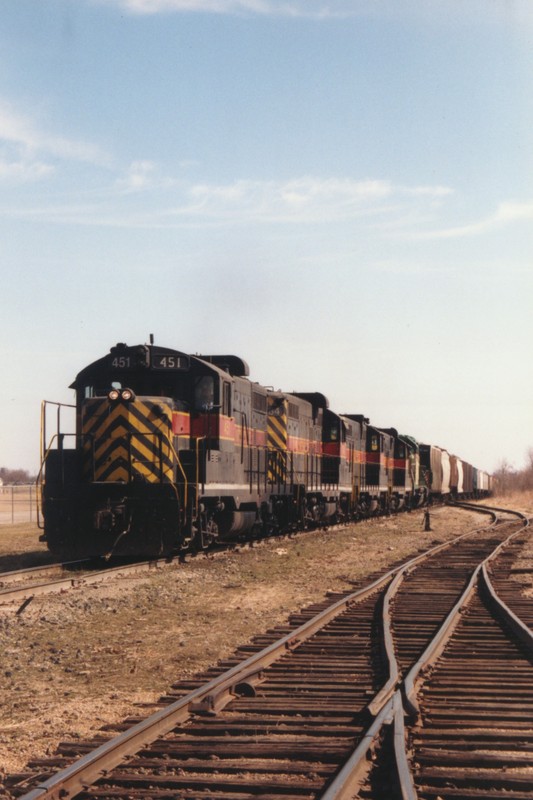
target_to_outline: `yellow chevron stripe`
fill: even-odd
[[[276,448],[280,450],[287,450],[287,442],[277,436],[273,435],[269,431],[268,438],[268,445]]]
[[[156,415],[153,406],[151,407],[142,402],[138,402],[137,407],[145,416],[150,422],[154,430],[159,430],[166,427],[171,424],[172,414],[172,408],[167,404],[160,403],[159,404],[164,413],[164,416],[160,415]]]
[[[124,416],[122,406],[116,406],[112,407],[107,405],[103,408],[101,413],[97,413],[92,417],[88,419],[86,415],[83,421],[83,431],[88,434],[97,435],[99,430],[104,431],[111,426],[118,417]]]
[[[281,451],[287,451],[287,442],[288,438],[287,425],[287,414],[286,403],[284,400],[281,405],[276,405],[273,400],[269,405],[269,412],[267,416],[267,443],[269,448],[274,448]],[[272,467],[272,471],[278,471],[276,467]]]
[[[121,427],[114,432],[112,436],[108,436],[104,438],[99,438],[97,442],[97,446],[95,450],[95,460],[97,461],[101,460],[104,451],[106,451],[109,447],[110,442],[115,441],[120,442],[124,441],[126,436],[127,432],[126,428]]]
[[[152,477],[154,482],[158,482],[158,478],[160,466],[160,460],[159,443],[156,436],[152,434],[154,438],[157,449],[155,453],[151,452],[143,443],[140,439],[136,437],[132,441],[132,446],[145,457],[141,460],[132,455],[132,466],[134,470],[142,474],[146,477]],[[163,474],[170,480],[173,476],[172,464],[164,463],[170,461],[170,447],[163,441],[161,450],[161,454]]]
[[[279,419],[269,420],[268,428],[268,432],[277,434],[281,438],[287,440],[287,430],[286,426],[281,423]]]
[[[159,444],[157,436],[154,434],[149,434],[142,438],[134,433],[132,435],[132,446],[140,452],[145,461],[154,461],[155,459],[159,460]],[[152,451],[145,439],[151,439],[150,445],[152,444],[156,452]],[[164,458],[164,446],[161,451]],[[168,453],[168,445],[167,447],[167,455]]]
[[[127,446],[123,444],[119,444],[117,439],[117,446],[113,449],[112,462],[117,462],[117,466],[109,472],[110,465],[109,461],[102,462],[96,461],[95,466],[95,477],[98,481],[106,473],[106,480],[112,481],[116,481],[121,479],[125,480],[129,477],[127,468],[122,464],[118,462],[122,459],[128,462],[129,458],[129,451]],[[141,453],[146,457],[142,460],[132,456],[131,463],[132,472],[141,475],[150,482],[159,482],[160,468],[160,463],[159,454],[153,454],[145,451]],[[163,460],[163,473],[168,480],[172,479],[173,473],[171,464],[165,464]],[[134,440],[131,445],[139,450],[139,442]],[[168,447],[166,456],[169,457]],[[163,451],[163,459],[165,454]]]
[[[110,481],[127,480],[128,474],[126,467],[122,464],[118,463],[120,459],[128,460],[128,452],[126,447],[118,445],[113,451],[112,461],[110,462],[95,461],[95,479],[99,480],[104,478],[104,474],[109,470],[110,463],[116,463],[116,465],[110,474],[104,479]]]
[[[114,424],[117,419],[122,417],[129,428],[140,430],[142,426],[145,426],[149,432],[158,431],[165,428],[170,425],[172,413],[170,407],[166,404],[162,406],[166,416],[156,416],[153,409],[149,407],[146,403],[138,402],[136,408],[144,416],[144,420],[140,419],[130,411],[129,407],[121,404],[114,406],[106,406],[103,413],[95,414],[90,420],[85,415],[83,427],[84,432],[96,435],[99,431],[103,432]]]
[[[124,466],[121,461],[129,462],[132,474],[140,475],[149,482],[159,482],[161,475],[169,481],[173,481],[173,466],[170,445],[172,410],[168,404],[162,405],[163,415],[155,413],[153,405],[139,401],[133,406],[118,404],[111,407],[106,400],[89,401],[94,412],[93,416],[85,415],[82,421],[82,433],[89,438],[84,440],[84,476],[91,478],[93,469],[95,478],[113,482],[120,480],[127,481],[130,476],[128,467]],[[93,466],[93,445],[95,445]]]
[[[128,469],[123,465],[117,465],[116,469],[114,470],[105,478],[106,482],[127,482],[129,478]]]
[[[272,483],[284,483],[286,476],[287,459],[285,453],[277,449],[269,451],[268,466],[268,481]]]
[[[152,483],[159,482],[154,474],[153,470],[148,467],[144,462],[136,461],[132,458],[132,472],[136,474],[145,478],[148,483]]]

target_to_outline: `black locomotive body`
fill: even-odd
[[[195,356],[151,344],[132,347],[119,343],[105,356],[80,371],[71,387],[76,391],[75,431],[67,434],[60,425],[49,443],[43,429],[43,463],[41,474],[44,538],[52,551],[64,557],[123,555],[157,556],[175,553],[189,547],[204,548],[216,540],[234,540],[357,518],[379,512],[415,507],[425,501],[429,487],[419,480],[419,452],[415,439],[399,436],[395,429],[379,430],[359,414],[340,415],[329,409],[326,397],[319,393],[284,393],[250,381],[247,363],[235,356]]]

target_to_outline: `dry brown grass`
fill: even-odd
[[[19,523],[12,525],[6,524],[0,525],[0,570],[5,571],[13,570],[49,562],[53,560],[47,549],[45,544],[39,541],[39,536],[41,532],[35,523]]]
[[[504,494],[494,496],[490,501],[493,505],[520,511],[527,514],[533,514],[533,491],[528,491],[522,492],[515,491]]]
[[[154,702],[174,681],[203,669],[228,656],[241,644],[287,618],[289,613],[322,598],[328,590],[346,590],[357,580],[458,533],[482,524],[478,514],[443,508],[432,512],[432,533],[424,533],[422,511],[267,543],[244,551],[210,558],[198,557],[188,563],[147,574],[74,590],[63,596],[36,597],[21,616],[0,608],[0,652],[4,652],[0,672],[0,773],[20,770],[29,757],[53,752],[60,739],[91,735],[105,723],[122,719],[137,701]],[[13,535],[21,548],[38,549],[32,529],[18,528],[10,534],[0,527],[0,552],[5,546],[12,553]]]

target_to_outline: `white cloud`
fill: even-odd
[[[520,202],[508,201],[500,204],[495,212],[484,219],[465,225],[430,231],[415,235],[419,239],[448,239],[473,236],[490,232],[516,222],[527,220],[533,220],[533,202]]]
[[[125,175],[116,180],[115,187],[119,192],[127,194],[137,193],[148,190],[153,192],[159,190],[165,189],[165,190],[183,186],[183,179],[167,176],[162,174],[160,165],[153,161],[144,159],[146,160],[136,160],[130,164],[126,171]],[[199,162],[191,159],[185,159],[176,163],[179,170],[188,170],[194,167],[198,166]]]
[[[404,22],[409,18],[423,20],[433,25],[481,24],[512,25],[519,28],[533,23],[533,13],[531,0],[513,0],[513,3],[489,3],[485,0],[471,0],[467,3],[462,0],[392,0],[91,0],[96,3],[117,5],[127,12],[140,15],[150,15],[162,13],[212,13],[224,15],[243,14],[296,18],[321,19],[366,17],[400,19]]]
[[[283,181],[259,181],[240,179],[228,184],[186,184],[181,180],[161,176],[153,161],[134,161],[124,177],[100,192],[100,201],[92,193],[92,199],[81,208],[77,203],[46,208],[4,209],[4,215],[32,217],[57,222],[96,225],[171,227],[178,225],[237,225],[242,223],[271,224],[301,224],[342,223],[374,217],[374,225],[386,225],[390,231],[419,224],[420,218],[434,213],[435,207],[453,190],[440,186],[398,186],[387,180],[377,179],[359,180],[306,176]],[[169,196],[175,198],[174,205],[168,206]],[[151,192],[148,204],[144,196],[147,190]]]
[[[452,192],[450,188],[439,186],[402,187],[385,180],[322,179],[308,176],[283,182],[240,180],[228,185],[201,184],[190,188],[191,205],[174,209],[175,214],[200,216],[213,219],[246,219],[261,222],[299,222],[304,223],[344,221],[358,217],[387,212],[390,202],[403,204],[427,197],[433,202]]]
[[[109,159],[98,147],[86,142],[69,139],[62,136],[47,133],[37,127],[32,119],[16,111],[5,101],[0,100],[0,141],[17,151],[21,163],[31,162],[35,153],[42,153],[58,159],[78,161],[101,165],[107,163]]]
[[[409,188],[405,186],[402,191],[406,194],[414,196],[429,196],[435,198],[444,197],[453,193],[453,191],[450,187],[440,186],[421,186]]]
[[[500,223],[515,222],[513,221],[533,219],[533,202],[521,203],[509,201],[499,205],[496,213],[494,216],[494,221]]]
[[[0,181],[26,182],[39,180],[51,174],[54,170],[53,166],[39,162],[11,161],[4,160],[0,158]]]
[[[212,13],[224,15],[244,13],[248,13],[265,16],[281,16],[297,18],[323,18],[351,16],[354,12],[354,8],[349,6],[345,0],[336,0],[332,3],[321,0],[100,0],[100,2],[111,2],[116,3],[125,10],[135,14],[181,13],[194,12]],[[335,4],[342,7],[334,8]]]
[[[146,160],[142,160],[133,162],[130,167],[125,178],[119,179],[117,183],[118,188],[129,192],[142,190],[150,187],[153,183],[153,177],[155,166],[154,162]]]

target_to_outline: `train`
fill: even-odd
[[[192,550],[205,550],[216,542],[233,542],[419,508],[438,499],[483,497],[491,493],[491,476],[439,447],[425,444],[392,428],[378,428],[362,413],[336,413],[321,392],[286,392],[251,381],[247,362],[235,355],[194,355],[155,345],[151,336],[150,343],[132,346],[119,342],[104,356],[81,369],[71,386],[75,393],[70,426],[64,424],[64,404],[42,401],[39,526],[49,551],[63,558],[166,557]],[[54,410],[52,433],[48,420],[50,409]]]

